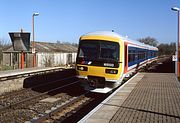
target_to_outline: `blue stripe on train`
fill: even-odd
[[[140,59],[142,60],[131,61],[133,62],[128,62],[128,67],[129,67],[142,62],[148,59]]]

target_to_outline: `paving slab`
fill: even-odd
[[[137,75],[130,80],[120,89],[109,98],[106,102],[102,102],[98,108],[88,115],[82,120],[80,122],[92,123],[93,122],[99,122],[122,123],[180,123],[180,83],[177,79],[174,73],[138,73]]]

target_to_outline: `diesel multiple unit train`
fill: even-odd
[[[144,44],[136,41],[131,40],[125,37],[123,37],[118,34],[114,32],[108,31],[100,31],[96,32],[88,33],[86,34],[81,36],[80,38],[78,51],[76,63],[76,67],[77,77],[82,81],[82,85],[87,89],[93,91],[93,92],[106,93],[110,91],[114,88],[121,84],[123,78],[129,76],[130,74],[138,69],[143,66],[156,59],[158,54],[158,49],[155,47],[147,45]]]

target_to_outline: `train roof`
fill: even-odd
[[[94,32],[90,32],[83,35],[82,34],[82,38],[84,36],[107,36],[117,38],[123,39],[122,40],[130,43],[134,43],[141,46],[145,47],[151,50],[158,50],[158,48],[156,47],[145,44],[138,41],[132,40],[126,37],[122,36],[115,32],[109,31],[96,31]]]
[[[121,38],[121,36],[117,33],[109,31],[98,31],[94,32],[90,32],[83,35],[84,36],[108,36],[116,38]]]

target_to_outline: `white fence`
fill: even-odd
[[[37,53],[37,66],[39,67],[43,67],[56,66],[65,65],[75,63],[76,59],[77,53]]]

